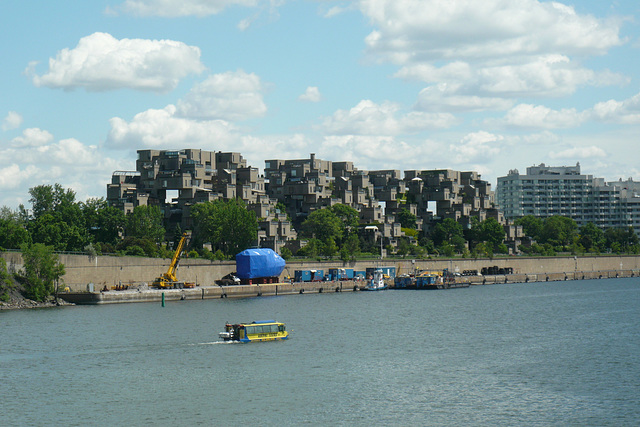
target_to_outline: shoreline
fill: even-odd
[[[154,302],[194,300],[236,298],[251,298],[273,296],[345,292],[359,292],[365,287],[366,281],[328,281],[222,286],[199,286],[187,289],[152,289],[146,288],[117,291],[113,290],[98,292],[71,292],[59,294],[59,298],[63,299],[69,303],[81,305],[93,305],[119,303]],[[591,280],[640,277],[640,270],[609,270],[605,271],[574,272],[570,273],[565,272],[538,274],[517,274],[474,276],[455,276],[456,285],[477,286],[503,284],[554,282],[573,280]],[[389,290],[396,289],[390,285]],[[452,289],[460,286],[453,286]]]

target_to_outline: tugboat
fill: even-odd
[[[243,323],[233,324],[227,323],[225,326],[225,331],[219,333],[219,337],[225,341],[245,343],[252,342],[283,340],[289,339],[285,324],[271,320],[264,320],[262,321],[256,321],[249,323]]]
[[[378,268],[374,271],[373,276],[366,286],[361,290],[370,291],[375,291],[387,289],[387,286],[384,280],[383,270]]]

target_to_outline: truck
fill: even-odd
[[[195,284],[191,282],[183,282],[179,281],[176,275],[181,255],[186,245],[188,238],[187,233],[183,233],[168,269],[163,275],[158,277],[154,280],[152,286],[163,289],[172,288],[176,289],[191,288],[195,286]]]

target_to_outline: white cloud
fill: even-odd
[[[539,97],[543,96],[554,97],[569,95],[575,92],[578,87],[586,85],[597,85],[626,84],[630,79],[608,71],[597,72],[574,65],[565,55],[548,55],[530,59],[523,64],[481,65],[474,67],[467,63],[458,61],[438,67],[428,64],[419,64],[404,67],[395,75],[401,78],[439,83],[439,87],[446,84],[451,94],[511,97],[532,96]]]
[[[89,91],[102,91],[126,88],[149,91],[166,92],[176,87],[180,80],[190,74],[199,73],[205,69],[200,60],[200,48],[170,40],[116,39],[109,34],[97,32],[81,39],[76,47],[72,49],[65,48],[59,52],[56,57],[49,60],[49,71],[42,76],[33,75],[34,85],[68,89],[83,88]],[[33,65],[31,63],[26,72],[32,72]]]
[[[58,143],[38,148],[41,158],[47,159],[57,165],[65,165],[91,167],[91,165],[104,164],[105,162],[97,152],[97,146],[87,146],[73,138],[60,140]]]
[[[121,147],[130,147],[166,149],[172,147],[192,146],[205,149],[209,147],[229,147],[233,141],[237,141],[238,137],[231,132],[235,129],[230,123],[220,120],[197,121],[176,116],[176,106],[169,105],[163,109],[152,109],[136,114],[132,121],[128,122],[118,117],[110,119],[111,128],[107,138],[107,145]]]
[[[462,95],[456,94],[457,90],[456,86],[443,83],[436,86],[431,86],[424,89],[419,93],[418,98],[414,108],[421,111],[475,111],[498,110],[505,110],[512,106],[513,101],[495,97],[485,97],[470,95]]]
[[[236,5],[245,6],[255,6],[259,4],[261,0],[127,0],[117,8],[128,14],[143,16],[177,17],[184,16],[197,16],[202,17],[219,13],[227,7]]]
[[[49,143],[53,140],[53,135],[46,130],[42,130],[38,128],[28,128],[23,131],[23,135],[15,138],[11,141],[11,145],[16,148],[33,147],[38,147],[43,146]]]
[[[640,94],[636,94],[635,96],[623,101],[610,100],[605,102],[600,102],[593,107],[593,117],[601,121],[623,124],[640,124]]]
[[[196,146],[206,149],[237,151],[243,139],[231,122],[263,116],[267,112],[262,96],[263,86],[258,76],[241,71],[213,75],[193,87],[189,93],[175,105],[171,104],[162,109],[150,109],[137,114],[130,122],[118,117],[110,119],[111,128],[106,141],[109,146],[120,147],[139,147],[164,149],[170,147]]]
[[[120,169],[120,163],[112,158],[96,146],[84,144],[73,138],[56,141],[48,131],[37,129],[27,129],[22,137],[15,138],[10,147],[0,150],[0,169],[0,193],[3,204],[17,205],[25,202],[28,197],[27,189],[38,185],[58,183],[64,187],[73,189],[77,195],[76,200],[84,200],[88,197],[104,197],[106,186],[113,171]],[[16,144],[16,140],[24,142]]]
[[[572,108],[570,109],[554,110],[544,106],[536,106],[528,104],[520,104],[507,112],[504,121],[509,126],[527,128],[552,129],[577,127],[588,119],[589,114],[584,112],[579,112]]]
[[[579,112],[575,108],[556,110],[540,105],[520,104],[509,110],[502,121],[503,124],[511,127],[524,128],[552,129],[569,128],[576,128],[589,121],[596,122],[623,124],[627,125],[640,124],[640,93],[622,101],[613,100],[597,103],[591,108]],[[487,123],[495,122],[487,119]]]
[[[291,135],[280,135],[258,136],[245,135],[238,138],[238,142],[234,142],[233,150],[242,153],[243,157],[247,160],[247,164],[255,167],[264,168],[265,160],[287,158],[285,159],[308,158],[310,152],[315,152],[313,146],[317,146],[317,143],[305,135],[301,134],[293,134]],[[227,149],[228,145],[222,148]]]
[[[301,94],[298,99],[301,101],[312,102],[317,102],[321,101],[322,97],[318,88],[318,87],[313,86],[309,86],[305,91],[305,93]]]
[[[16,112],[10,111],[4,119],[3,119],[1,128],[4,131],[15,129],[21,125],[23,121],[23,117]]]
[[[365,40],[369,53],[382,60],[402,66],[395,77],[422,81],[432,84],[446,83],[456,89],[450,96],[511,97],[565,96],[574,93],[577,87],[586,85],[628,84],[628,78],[607,70],[597,72],[581,66],[572,58],[600,55],[625,42],[619,36],[621,20],[601,20],[589,15],[579,15],[573,8],[556,3],[533,0],[506,1],[500,0],[473,1],[453,0],[361,0],[359,4],[362,13],[369,17],[376,28]],[[470,100],[452,99],[453,104]]]
[[[426,162],[433,160],[434,150],[434,143],[428,141],[413,144],[390,136],[356,135],[332,135],[324,138],[314,149],[322,158],[340,160],[349,160],[354,162],[354,166],[360,169],[391,169],[396,168],[405,170],[413,167],[426,168]]]
[[[457,153],[454,160],[458,163],[468,163],[476,161],[487,161],[498,155],[501,150],[499,144],[503,141],[504,137],[500,135],[495,135],[485,131],[479,131],[467,135],[461,140],[459,144],[453,144],[449,147],[452,152]]]
[[[590,146],[586,147],[573,147],[557,152],[553,151],[549,153],[549,157],[553,159],[565,159],[572,160],[579,159],[598,158],[602,158],[606,157],[606,152],[602,149],[596,146]]]
[[[541,2],[537,0],[524,0],[508,2],[502,0],[468,1],[434,0],[363,0],[359,3],[362,11],[377,28],[366,39],[368,49],[398,64],[459,58],[474,60],[481,58],[501,58],[517,55],[534,56],[555,53],[586,55],[602,54],[610,48],[622,44],[619,34],[619,22],[613,20],[603,21],[588,15],[578,15],[573,8],[553,2]]]
[[[253,73],[249,74],[240,70],[236,72],[227,72],[210,76],[205,81],[195,85],[183,99],[178,101],[176,114],[181,117],[197,119],[222,119],[232,121],[236,121],[263,116],[268,111],[262,96],[263,87],[259,77]]]
[[[325,119],[322,126],[324,133],[344,135],[348,134],[371,135],[394,135],[417,132],[429,129],[441,129],[450,127],[456,122],[455,117],[448,113],[435,113],[413,112],[402,114],[398,104],[388,102],[377,104],[369,100],[363,100],[349,110],[338,110],[330,117]]]
[[[6,191],[8,190],[20,188],[24,182],[33,176],[37,173],[37,168],[31,165],[22,168],[17,164],[14,163],[9,166],[4,168],[0,168],[0,190]]]

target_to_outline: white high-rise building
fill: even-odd
[[[496,192],[497,203],[505,218],[513,220],[528,215],[543,218],[558,215],[573,218],[580,227],[590,222],[602,228],[633,226],[636,232],[640,233],[640,184],[632,180],[613,182],[607,182],[602,178],[595,178],[591,175],[583,175],[580,171],[580,163],[575,166],[550,167],[543,164],[526,168],[527,172],[524,176],[516,170],[510,170],[507,176],[499,177]]]

